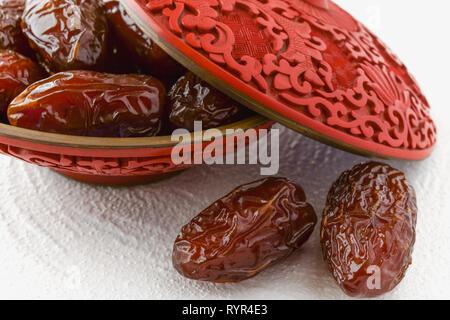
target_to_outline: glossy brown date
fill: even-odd
[[[110,137],[126,137],[155,136],[161,131],[163,112],[165,100],[165,89],[161,82],[155,78],[142,75],[115,75],[99,73],[91,71],[73,71],[55,74],[51,77],[31,85],[11,103],[8,109],[8,117],[11,124],[19,127],[55,133],[83,136]]]
[[[25,0],[0,0],[0,49],[7,50],[12,50],[32,58],[34,54],[29,45],[27,39],[23,33],[20,24],[25,5]]]
[[[0,118],[2,122],[7,122],[7,117],[6,115],[8,104],[28,86],[33,83],[44,78],[46,75],[44,71],[38,65],[28,58],[18,53],[8,50],[0,50]]]
[[[417,209],[415,193],[413,188],[408,182],[404,174],[388,165],[376,162],[371,162],[360,164],[342,174],[338,180],[334,183],[328,195],[326,206],[323,213],[321,228],[321,239],[323,255],[335,280],[344,292],[350,296],[369,297],[377,296],[392,290],[402,279],[411,262],[411,257],[415,240],[415,231],[417,215]]]
[[[202,121],[202,125],[203,129],[209,129],[237,121],[251,114],[249,110],[210,85],[191,72],[188,72],[176,82],[168,93],[168,101],[169,119],[172,125],[176,128],[184,128],[193,132],[195,121]]]
[[[41,61],[50,71],[55,72],[78,69],[104,71],[107,54],[108,25],[103,5],[99,0],[27,0],[22,21],[22,30],[28,38],[32,48],[37,52]]]
[[[131,59],[129,55],[118,42],[116,38],[110,33],[109,46],[110,46],[108,54],[108,61],[106,67],[106,72],[116,74],[142,74],[143,72],[135,62]]]
[[[317,219],[312,206],[307,203],[305,195],[301,188],[288,180],[283,178],[270,178],[238,187],[229,194],[215,202],[183,227],[175,242],[173,252],[173,264],[176,270],[185,277],[197,280],[217,282],[231,282],[240,281],[254,276],[270,265],[288,256],[307,241],[314,229]]]
[[[128,59],[134,61],[147,72],[153,75],[168,77],[178,77],[186,70],[182,66],[161,49],[153,40],[142,31],[126,12],[125,8],[121,5],[119,1],[113,0],[105,0],[106,10],[111,29],[116,39],[119,46],[128,53]]]

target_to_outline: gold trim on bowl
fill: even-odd
[[[5,124],[0,124],[0,137],[4,137],[13,139],[20,140],[41,144],[55,146],[62,146],[75,148],[96,149],[129,149],[152,148],[158,148],[175,146],[178,142],[175,138],[172,142],[172,136],[141,137],[137,138],[109,138],[91,137],[75,136],[51,133],[21,128]],[[229,129],[239,129],[246,130],[256,128],[272,121],[259,115],[255,115],[240,121],[236,122],[216,128],[226,137],[226,131]],[[204,142],[201,138],[200,141],[194,133],[191,133],[191,139],[192,143]]]

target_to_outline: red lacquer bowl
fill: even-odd
[[[196,164],[174,164],[171,157],[172,151],[178,142],[172,141],[171,136],[166,136],[143,138],[99,138],[74,136],[55,134],[19,128],[4,124],[0,124],[0,153],[14,157],[36,165],[50,168],[73,179],[91,183],[114,185],[130,185],[150,182],[164,178],[195,165]],[[195,139],[191,133],[190,156],[194,157],[195,152],[201,152],[212,143],[224,146],[229,137],[243,135],[249,129],[256,129],[259,136],[262,129],[269,129],[274,123],[259,115],[218,128],[224,137],[213,142],[202,139]],[[243,129],[241,134],[226,135],[226,129]],[[234,149],[238,147],[238,139],[234,139]],[[228,147],[228,151],[233,149]]]
[[[415,160],[424,159],[432,153],[437,138],[436,127],[432,119],[430,106],[415,80],[401,60],[372,32],[331,0],[121,0],[123,4],[140,28],[170,55],[198,76],[245,106],[300,133],[327,144],[347,151],[370,157]]]

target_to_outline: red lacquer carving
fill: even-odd
[[[3,144],[0,144],[0,153],[14,157],[25,161],[29,163],[62,171],[85,174],[111,176],[124,176],[147,175],[162,174],[185,169],[190,165],[175,165],[171,160],[171,156],[170,149],[165,155],[157,156],[135,158],[131,157],[123,158],[84,157],[67,155],[56,153],[40,152]]]
[[[187,163],[175,164],[172,160],[172,154],[174,146],[160,147],[145,147],[134,149],[107,149],[75,148],[63,146],[43,144],[0,136],[0,154],[11,156],[29,163],[52,169],[76,179],[94,183],[122,185],[148,182],[197,165],[196,159],[204,159],[204,152],[206,148],[225,153],[235,151],[242,145],[237,142],[248,133],[246,131],[239,131],[235,134],[223,139],[193,143],[187,146],[187,154],[183,155],[185,159],[192,159]],[[254,130],[256,130],[258,139],[272,127],[273,122],[266,122],[261,117],[261,122],[255,125]],[[247,145],[249,140],[244,140]],[[233,141],[232,145],[228,144]]]
[[[170,32],[199,53],[249,86],[256,89],[270,99],[266,106],[310,128],[337,140],[367,150],[388,156],[412,158],[423,158],[430,153],[436,141],[436,129],[429,113],[429,106],[415,81],[401,62],[376,36],[331,1],[319,0],[126,0],[130,3],[136,3],[163,29]],[[254,41],[249,41],[248,37],[253,37]]]

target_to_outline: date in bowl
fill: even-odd
[[[190,164],[175,164],[172,160],[172,151],[181,142],[171,136],[162,136],[138,138],[104,138],[84,137],[49,133],[15,127],[0,123],[0,153],[40,166],[49,168],[68,177],[84,182],[109,185],[131,185],[152,182],[168,177],[180,171],[196,165],[192,160]],[[217,128],[222,134],[222,139],[204,139],[204,131],[199,139],[191,133],[191,143],[183,150],[190,150],[189,155],[184,154],[183,157],[194,157],[195,152],[202,152],[208,146],[213,143],[227,151],[243,147],[238,142],[239,135],[243,135],[250,129],[255,129],[259,137],[262,129],[269,129],[274,123],[261,116],[255,115],[240,121]],[[224,145],[233,137],[234,149]],[[235,133],[227,136],[227,129],[234,129]]]

